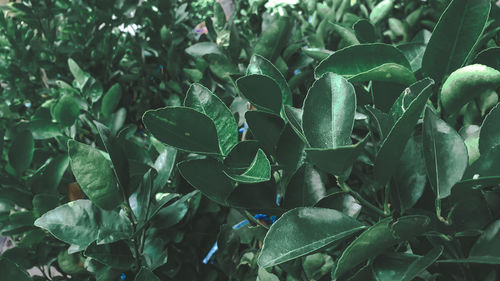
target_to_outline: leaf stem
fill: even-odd
[[[355,198],[361,205],[366,207],[370,209],[380,216],[385,217],[389,216],[385,213],[385,212],[380,209],[372,204],[361,196],[360,194],[353,190],[343,181],[338,181],[338,184],[341,189]]]

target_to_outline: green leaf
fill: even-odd
[[[314,207],[328,208],[340,211],[345,214],[351,217],[356,218],[359,214],[362,208],[362,206],[358,203],[354,197],[347,193],[343,192],[335,192],[324,197],[315,204]]]
[[[346,145],[333,148],[306,148],[305,150],[310,160],[321,169],[341,178],[346,178],[354,162],[363,151],[366,144],[369,138],[369,134],[355,145]]]
[[[283,170],[283,176],[288,177],[292,175],[305,161],[305,154],[304,149],[306,146],[305,142],[300,139],[289,124],[285,126],[277,145],[276,154],[276,160],[280,166]]]
[[[443,246],[433,249],[423,256],[411,255],[413,254],[396,253],[386,254],[376,258],[373,264],[373,271],[378,281],[409,281],[413,280],[422,272],[436,261],[441,255],[443,251]]]
[[[475,98],[479,97],[483,93],[488,90],[494,90],[500,86],[500,71],[483,65],[476,64],[463,67],[451,73],[444,83],[440,93],[440,97],[441,103],[446,114],[450,115],[458,111],[464,105]]]
[[[283,207],[286,209],[291,209],[297,207],[308,207],[313,205],[326,195],[326,176],[308,164],[304,164],[293,176],[287,186],[285,196],[283,202]]]
[[[474,61],[475,64],[480,64],[488,66],[495,69],[500,69],[500,47],[493,47],[484,50],[478,53]]]
[[[453,128],[434,114],[430,108],[427,108],[425,112],[423,131],[423,149],[427,173],[431,184],[438,199],[448,197],[451,193],[452,188],[462,177],[468,164],[468,156],[466,147],[463,140]]]
[[[243,183],[238,185],[229,196],[227,200],[230,206],[236,208],[242,208],[257,213],[265,213],[270,215],[275,214],[281,214],[284,210],[276,205],[276,198],[277,186],[268,180],[267,182],[248,184]]]
[[[184,106],[192,108],[209,117],[214,123],[216,128],[220,149],[224,155],[227,155],[231,149],[238,141],[237,123],[229,109],[220,99],[209,90],[200,84],[192,84],[187,93],[184,102]]]
[[[328,72],[332,72],[341,75],[354,82],[361,82],[373,80],[378,81],[387,81],[407,85],[414,82],[415,78],[410,70],[411,66],[405,56],[397,48],[390,45],[377,43],[371,44],[364,44],[347,47],[334,53],[320,63],[315,70],[315,76],[319,77]],[[373,54],[377,54],[375,57]]]
[[[291,127],[294,131],[300,138],[302,141],[307,142],[302,129],[302,120],[303,110],[298,108],[296,108],[289,106],[285,106],[284,110],[285,116],[287,120]]]
[[[265,58],[256,54],[251,57],[247,70],[246,75],[255,74],[260,74],[268,76],[272,78],[279,86],[281,90],[282,104],[285,105],[292,105],[292,93],[290,89],[286,80],[280,71],[269,61]]]
[[[78,100],[71,94],[64,94],[53,107],[52,111],[54,119],[63,126],[70,126],[74,124],[78,117],[80,113],[80,106]]]
[[[152,190],[153,189],[152,180],[152,171],[150,168],[144,175],[140,184],[137,190],[137,194],[136,198],[137,204],[136,208],[133,208],[132,210],[139,222],[144,222],[148,219],[150,211]]]
[[[142,267],[135,277],[134,281],[160,281],[160,279],[150,270],[144,267]]]
[[[21,175],[24,171],[30,167],[33,158],[34,152],[34,140],[32,135],[30,131],[22,131],[16,135],[12,141],[11,147],[9,148],[8,155],[9,164]]]
[[[279,278],[275,275],[271,273],[270,273],[263,268],[259,268],[258,271],[258,273],[256,281],[279,281]]]
[[[88,196],[90,200],[98,206],[104,209],[109,210],[116,208],[119,204],[123,202],[123,197],[118,188],[115,181],[109,160],[106,159],[100,151],[87,145],[72,140],[68,140],[68,151],[70,159],[70,164],[74,175],[83,192]]]
[[[333,52],[329,50],[317,48],[304,48],[303,51],[305,54],[316,60],[321,61],[325,59],[330,55],[334,53]]]
[[[90,78],[82,90],[83,95],[89,99],[90,99],[92,103],[96,102],[100,99],[103,94],[103,88],[101,83],[92,77],[90,77]]]
[[[164,143],[179,149],[191,152],[205,154],[220,154],[216,127],[212,120],[207,116],[191,108],[183,107],[167,107],[148,111],[143,116],[143,121],[146,127],[152,134],[155,138]]]
[[[280,264],[300,257],[311,253],[324,247],[343,240],[351,236],[365,228],[361,223],[338,211],[329,209],[317,208],[309,208],[297,208],[289,211],[284,214],[272,225],[265,238],[262,250],[258,258],[258,265],[265,268]],[[293,236],[287,235],[293,233]]]
[[[122,187],[128,197],[130,195],[129,184],[129,175],[130,173],[128,160],[124,151],[116,136],[106,127],[102,124],[96,121],[93,121],[97,128],[102,141],[106,150],[109,154],[110,160],[111,158],[112,168],[120,186]]]
[[[58,239],[70,244],[76,245],[84,249],[97,239],[98,244],[110,243],[116,241],[129,238],[132,233],[132,225],[128,219],[114,211],[106,211],[99,208],[92,204],[90,200],[79,200],[73,201],[49,211],[34,222],[35,226],[45,229]]]
[[[256,74],[252,74],[240,78],[236,81],[240,94],[248,100],[258,109],[279,115],[282,107],[282,96],[281,90],[276,81],[266,75]]]
[[[375,25],[388,16],[392,10],[393,9],[395,0],[383,0],[380,2],[374,7],[369,16],[370,22],[374,24]]]
[[[33,197],[33,214],[35,218],[37,218],[41,216],[45,213],[59,206],[59,200],[58,195],[52,194],[38,194]]]
[[[399,160],[399,164],[393,178],[394,186],[394,190],[396,193],[396,198],[392,199],[393,203],[397,200],[402,211],[407,210],[413,207],[421,197],[423,195],[427,181],[427,177],[424,157],[423,156],[423,147],[421,139],[413,135],[408,141],[403,152],[402,153]]]
[[[479,259],[484,261],[487,263],[500,264],[500,257],[499,253],[500,247],[500,220],[497,220],[489,226],[486,229],[483,233],[477,240],[472,247],[469,253],[469,259]]]
[[[224,170],[229,173],[236,174],[241,174],[245,172],[249,167],[254,160],[260,147],[259,141],[254,140],[247,140],[239,142],[233,148],[224,160]]]
[[[441,16],[433,32],[423,57],[422,66],[422,72],[428,75],[438,83],[448,74],[462,66],[473,49],[483,30],[487,21],[491,5],[491,0],[453,0],[449,5]]]
[[[129,247],[124,241],[119,241],[114,243],[102,245],[91,244],[85,251],[85,256],[92,258],[104,264],[112,267],[116,269],[125,270],[129,270],[135,262],[135,260]]]
[[[384,140],[388,135],[391,129],[394,124],[393,120],[390,115],[382,111],[377,108],[366,105],[365,108],[368,114],[370,123],[372,128],[372,132],[374,131],[376,132],[375,136],[378,136],[379,140]]]
[[[240,174],[235,174],[224,172],[228,177],[238,182],[249,183],[255,183],[262,182],[270,180],[271,176],[271,167],[268,159],[264,152],[260,148],[252,162],[248,168],[244,173]]]
[[[237,66],[230,61],[226,56],[221,54],[212,53],[202,56],[208,62],[210,71],[218,78],[224,80],[230,80],[230,75],[232,74],[239,73]]]
[[[335,278],[339,278],[364,261],[374,257],[384,252],[393,245],[402,241],[402,239],[397,237],[390,228],[391,218],[382,220],[363,232],[352,242],[347,247],[343,252],[332,275]],[[416,236],[424,232],[430,220],[428,218],[426,221],[415,224],[416,223],[406,223],[407,220],[414,221],[413,216],[399,218],[397,222],[404,222],[407,226],[405,231],[412,234],[412,236]],[[409,239],[409,237],[404,238]]]
[[[196,159],[184,161],[179,163],[178,166],[179,171],[184,178],[195,188],[201,191],[205,196],[218,203],[223,205],[227,205],[226,201],[234,188],[232,183],[223,171],[222,163],[210,158],[204,159]]]
[[[356,36],[354,32],[355,31],[350,28],[345,27],[339,24],[333,22],[329,22],[333,31],[345,42],[345,46],[347,46],[356,45],[360,43],[356,37]]]
[[[291,18],[286,16],[280,16],[276,14],[267,25],[267,28],[263,29],[258,41],[253,49],[253,54],[257,54],[271,61],[273,61],[278,57],[282,50],[286,45],[293,26],[293,22]]]
[[[476,185],[489,186],[493,186],[500,183],[500,176],[498,172],[500,165],[500,145],[492,148],[487,151],[487,153],[483,153],[466,171],[464,176],[464,180],[460,181],[456,186],[463,185],[471,187]]]
[[[378,152],[375,162],[374,170],[375,178],[380,184],[384,185],[389,181],[399,164],[398,161],[394,161],[394,159],[399,159],[407,143],[420,116],[429,97],[432,93],[431,89],[434,83],[432,79],[426,78],[415,83],[402,93],[402,95],[408,95],[410,94],[415,97],[409,104],[407,108],[397,120],[388,135],[384,140],[381,147]]]
[[[2,274],[2,278],[4,278],[4,280],[15,281],[32,281],[32,279],[28,274],[25,269],[4,257],[0,257],[0,271]]]
[[[397,47],[405,56],[409,62],[411,66],[411,71],[416,72],[421,69],[423,56],[427,45],[422,43],[405,43],[407,44],[402,44],[397,46]]]
[[[377,38],[375,34],[375,30],[373,26],[368,20],[364,19],[359,19],[353,26],[354,31],[356,36],[360,43],[372,43],[376,42]]]
[[[101,112],[105,118],[108,118],[115,111],[117,107],[120,102],[122,95],[122,90],[120,84],[116,83],[115,82],[108,90],[105,94],[102,100],[101,108]]]
[[[272,114],[260,111],[247,111],[245,114],[245,118],[248,124],[250,130],[255,139],[259,141],[265,151],[270,154],[274,154],[275,148],[278,141],[283,130],[285,125],[283,120],[279,116]]]
[[[354,87],[346,80],[342,77],[332,73],[328,73],[323,76],[314,83],[310,89],[304,101],[302,121],[302,128],[309,144],[314,148],[334,148],[351,144],[351,134],[353,129],[356,106],[356,97]]]
[[[203,57],[204,55],[211,54],[222,54],[220,50],[218,48],[217,44],[212,42],[201,42],[194,44],[189,47],[184,51],[190,55],[196,57]]]
[[[500,123],[500,104],[497,104],[488,114],[485,118],[481,127],[479,138],[479,149],[481,156],[488,153],[492,149],[500,145],[500,133],[498,130]]]
[[[70,71],[75,79],[75,87],[81,90],[82,90],[85,85],[89,79],[90,75],[82,70],[79,66],[73,59],[69,58],[68,60],[68,64]]]

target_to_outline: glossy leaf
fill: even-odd
[[[438,199],[449,196],[452,188],[462,177],[468,164],[468,156],[466,147],[463,140],[454,129],[432,112],[428,107],[425,112],[423,134],[424,132],[423,143],[423,149],[427,173],[431,184]]]
[[[474,63],[479,64],[485,65],[495,69],[500,69],[500,47],[492,47],[479,52],[474,60]]]
[[[53,107],[52,111],[54,119],[63,126],[70,126],[74,124],[78,117],[80,112],[80,106],[77,99],[71,94],[64,94]]]
[[[297,207],[308,207],[313,205],[326,195],[326,175],[321,173],[308,164],[306,164],[299,168],[291,179],[287,186],[284,200],[283,201],[283,208],[290,209]]]
[[[500,133],[498,129],[500,125],[500,102],[491,110],[485,118],[481,126],[479,137],[479,150],[482,156],[486,154],[492,149],[500,145]]]
[[[316,148],[335,148],[340,146],[349,145],[351,142],[350,138],[354,123],[354,118],[356,107],[356,97],[354,87],[346,80],[337,74],[328,73],[316,81],[310,89],[304,102],[302,121],[302,127],[306,138],[311,147]]]
[[[11,147],[9,148],[8,155],[9,164],[20,174],[30,167],[33,158],[34,152],[34,145],[35,145],[33,137],[30,131],[22,131],[16,135],[12,141]]]
[[[128,160],[124,151],[116,136],[106,127],[102,124],[94,120],[94,124],[95,124],[105,148],[109,155],[112,164],[112,168],[118,182],[125,192],[126,195],[130,195],[129,184],[129,175],[130,173]]]
[[[374,7],[369,16],[370,22],[372,22],[374,25],[378,23],[386,17],[387,17],[393,8],[395,0],[383,0],[380,2]]]
[[[210,199],[222,205],[227,205],[226,200],[233,190],[234,188],[230,180],[223,171],[222,163],[210,158],[205,159],[196,159],[184,161],[178,164],[178,168],[182,176],[195,188],[199,190]]]
[[[5,280],[14,281],[31,281],[32,279],[28,274],[25,269],[15,263],[4,257],[0,257],[0,272],[2,272],[2,276]]]
[[[500,247],[500,237],[499,233],[500,229],[500,221],[498,220],[487,227],[485,231],[477,240],[472,247],[469,253],[469,259],[476,259],[483,260],[488,263],[500,264],[500,257],[499,253]]]
[[[365,228],[361,223],[335,210],[319,208],[309,208],[296,208],[286,213],[273,224],[265,237],[262,251],[259,256],[258,261],[259,266],[266,268],[295,259],[313,252],[326,246],[342,240],[351,236]],[[284,233],[294,233],[294,236],[283,236]]]
[[[120,84],[116,83],[117,84],[112,85],[109,89],[104,95],[102,101],[101,108],[101,112],[106,119],[108,117],[115,111],[117,107],[120,102],[122,95],[122,90]]]
[[[230,195],[227,200],[230,206],[236,208],[241,208],[258,213],[265,213],[269,215],[280,214],[284,211],[282,208],[276,205],[276,185],[268,181],[254,184],[239,184]]]
[[[110,161],[105,158],[100,151],[87,145],[72,140],[68,140],[68,151],[70,159],[70,164],[74,175],[80,187],[93,203],[102,208],[108,210],[114,209],[123,201],[123,197],[116,184],[111,167]]]
[[[409,138],[418,120],[427,100],[432,93],[431,88],[434,83],[435,82],[428,78],[419,81],[410,86],[407,91],[403,92],[402,95],[407,95],[408,91],[416,96],[409,104],[404,112],[396,121],[388,135],[383,142],[381,147],[378,152],[375,162],[374,171],[375,177],[379,183],[384,184],[388,182],[398,166],[398,162],[393,160],[399,158],[404,149]]]
[[[236,82],[240,93],[254,105],[258,109],[272,113],[279,114],[281,110],[282,104],[281,90],[276,81],[266,75],[256,74],[252,74],[239,78]]]
[[[283,120],[279,116],[272,114],[264,112],[258,111],[249,111],[245,113],[245,118],[248,124],[250,130],[253,136],[259,141],[266,153],[274,154],[275,148],[285,124]]]
[[[285,46],[286,46],[287,40],[292,30],[292,19],[289,17],[276,14],[271,20],[266,29],[263,30],[253,50],[253,54],[257,54],[262,56],[271,61],[274,61]]]
[[[84,249],[97,239],[98,244],[109,243],[130,237],[132,233],[132,225],[126,218],[113,211],[106,211],[98,208],[88,200],[77,200],[58,207],[46,213],[34,222],[35,226],[48,230],[54,236],[58,239],[70,244],[77,245]]]
[[[337,263],[336,267],[332,275],[335,278],[339,278],[364,261],[380,254],[387,250],[391,246],[401,241],[390,229],[390,219],[384,219],[367,229],[352,242],[345,249]],[[428,220],[425,224],[407,224],[406,232],[412,233],[412,236],[416,236],[424,232],[429,222]],[[407,217],[402,217],[397,221],[403,221],[407,220]]]
[[[285,116],[291,126],[291,127],[300,138],[305,142],[307,142],[302,129],[302,120],[303,110],[289,106],[285,106],[284,110]]]
[[[216,128],[212,120],[207,116],[193,109],[185,107],[168,107],[159,109],[147,111],[143,116],[143,121],[146,127],[152,134],[157,139],[171,146],[184,150],[197,153],[212,154],[219,154],[220,152]]]
[[[440,18],[433,32],[423,57],[422,66],[422,72],[428,75],[438,83],[448,74],[462,66],[473,49],[485,26],[490,11],[491,1],[487,0],[453,0],[448,6]]]
[[[144,267],[142,267],[135,277],[134,281],[160,281],[160,279],[150,270]]]
[[[292,105],[292,94],[290,89],[286,80],[279,70],[269,61],[265,58],[256,54],[251,57],[247,70],[246,74],[260,74],[268,76],[272,78],[279,86],[281,90],[282,102],[283,105]]]
[[[360,43],[372,43],[376,42],[376,39],[375,30],[372,24],[368,20],[364,19],[359,19],[353,26],[354,31],[356,36]]]
[[[364,139],[353,145],[339,146],[335,148],[326,149],[322,148],[306,148],[306,152],[311,161],[320,168],[334,175],[342,178],[347,177],[354,162],[363,151],[365,145],[369,138],[368,134]]]
[[[409,281],[413,280],[423,271],[437,260],[441,255],[443,251],[443,247],[439,247],[433,249],[423,256],[399,253],[395,254],[387,254],[376,258],[373,265],[373,270],[377,280],[380,281]]]
[[[184,102],[184,106],[192,108],[209,117],[214,123],[216,128],[220,149],[225,156],[231,149],[238,141],[237,124],[231,112],[221,100],[209,90],[200,84],[192,84],[187,93]]]
[[[268,159],[264,152],[260,148],[255,156],[255,157],[246,171],[242,174],[238,174],[226,173],[228,177],[238,182],[249,183],[256,183],[270,180],[271,176],[271,167]]]
[[[69,58],[68,63],[69,69],[75,79],[75,86],[81,90],[82,90],[86,83],[89,79],[90,75],[82,70],[79,66],[73,59]]]
[[[340,211],[345,214],[351,217],[356,218],[359,214],[362,208],[362,206],[357,202],[355,198],[348,194],[343,192],[335,192],[324,197],[315,204],[314,207],[326,208],[333,209]]]
[[[500,71],[483,65],[476,64],[463,67],[451,73],[444,83],[440,95],[441,103],[445,112],[448,114],[452,114],[459,110],[464,105],[475,98],[477,98],[487,90],[493,90],[500,86]]]
[[[411,66],[411,71],[416,72],[421,69],[423,56],[426,49],[426,44],[420,43],[405,43],[407,44],[402,44],[397,46],[397,47],[405,56],[409,62]]]
[[[109,244],[101,245],[91,244],[85,251],[85,256],[90,257],[106,265],[110,266],[114,268],[123,270],[127,270],[131,268],[135,261],[133,257],[132,253],[128,245],[123,241],[117,241],[119,242]]]
[[[348,47],[338,51],[331,55],[317,66],[315,70],[315,76],[319,77],[328,72],[332,72],[343,76],[347,79],[358,82],[374,80],[379,81],[388,81],[407,85],[415,81],[413,74],[409,70],[411,67],[408,61],[402,53],[396,48],[390,45],[377,43],[371,44],[364,44]],[[375,57],[373,54],[377,54]]]

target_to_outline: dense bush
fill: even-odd
[[[500,251],[500,153],[498,90],[500,86],[500,6],[491,0],[433,0],[221,1],[113,1],[31,1],[6,4],[0,18],[0,77],[2,100],[0,107],[0,234],[12,240],[14,246],[0,254],[0,271],[7,280],[380,280],[497,280]]]

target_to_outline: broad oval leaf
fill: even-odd
[[[282,104],[281,89],[275,80],[268,76],[259,74],[252,74],[239,78],[236,82],[240,93],[258,109],[272,113],[279,114],[281,110]]]
[[[134,281],[160,281],[160,279],[150,270],[145,267],[142,267],[135,277]]]
[[[116,178],[118,182],[125,192],[128,198],[130,194],[129,185],[129,175],[130,173],[128,160],[124,151],[116,136],[111,132],[111,130],[102,124],[94,120],[94,124],[95,124],[105,148],[109,155]]]
[[[428,75],[438,83],[448,74],[462,66],[469,55],[484,29],[490,10],[491,4],[491,0],[453,0],[449,5],[441,16],[436,26],[433,31],[422,60],[422,72]]]
[[[289,106],[285,106],[284,110],[285,116],[287,120],[291,127],[300,138],[302,141],[307,142],[302,129],[302,120],[303,110],[298,108],[296,108]]]
[[[441,103],[446,114],[452,114],[456,112],[464,105],[475,98],[477,98],[487,90],[494,90],[500,86],[500,71],[483,65],[476,64],[463,67],[451,73],[444,83],[440,95]]]
[[[271,176],[271,168],[270,163],[265,153],[259,148],[256,154],[248,169],[241,174],[225,173],[228,177],[238,182],[249,183],[255,183],[262,182],[270,180]]]
[[[76,85],[75,85],[78,89],[82,90],[86,83],[89,79],[90,75],[82,70],[79,66],[73,59],[69,58],[68,61],[68,66],[75,80],[74,80]]]
[[[209,117],[214,123],[217,133],[220,149],[223,154],[227,155],[231,149],[238,141],[237,123],[228,107],[215,95],[208,89],[200,84],[192,84],[187,93],[184,102],[184,106],[192,108]]]
[[[330,209],[304,207],[306,208],[296,208],[285,213],[272,225],[265,237],[263,247],[258,259],[259,266],[266,268],[292,260],[308,254],[351,236],[365,228],[361,223],[350,217],[338,211]]]
[[[342,76],[331,73],[327,73],[317,80],[310,89],[304,102],[302,121],[302,128],[305,136],[309,144],[314,148],[334,148],[351,144],[351,134],[353,129],[356,106],[356,97],[354,87],[345,79]]]
[[[466,147],[463,140],[453,128],[434,114],[430,108],[427,108],[425,112],[423,130],[424,137],[423,140],[423,148],[427,174],[438,199],[448,197],[451,193],[452,188],[462,177],[468,164],[468,155]]]
[[[123,197],[116,184],[111,167],[111,163],[96,149],[89,146],[72,140],[68,140],[68,152],[70,159],[70,164],[74,175],[83,192],[98,206],[104,209],[109,210],[116,208],[123,201]]]
[[[443,251],[443,247],[442,246],[433,249],[423,256],[411,255],[413,254],[397,253],[388,254],[375,258],[373,265],[373,271],[377,280],[380,281],[409,281],[414,280],[414,278],[431,265],[440,257]]]
[[[469,259],[478,259],[486,261],[484,263],[500,264],[500,220],[497,220],[487,227],[483,234],[479,237],[472,247],[469,253]]]
[[[80,106],[78,100],[71,94],[64,94],[52,108],[52,113],[55,120],[63,126],[70,126],[74,124],[79,115],[80,111]]]
[[[500,130],[499,132],[500,124],[500,102],[491,110],[485,118],[481,126],[479,137],[479,149],[481,156],[486,155],[492,149],[500,145]]]
[[[9,148],[8,155],[9,164],[19,173],[17,174],[22,174],[25,170],[29,168],[33,159],[34,151],[34,140],[31,131],[22,131],[16,135],[12,141],[11,147]]]
[[[245,118],[248,124],[250,130],[255,139],[257,139],[260,143],[265,152],[269,154],[274,154],[276,145],[278,141],[285,126],[284,120],[277,115],[264,112],[260,111],[247,111],[245,114]]]
[[[283,202],[283,208],[290,209],[297,207],[307,207],[312,206],[318,202],[322,198],[326,195],[326,174],[320,172],[309,164],[304,164],[295,172],[287,186],[285,196]]]
[[[102,245],[91,244],[85,251],[85,256],[90,257],[104,264],[120,270],[128,270],[132,267],[135,262],[135,260],[129,247],[124,241],[118,241],[118,242]]]
[[[283,105],[292,105],[292,94],[290,89],[286,80],[279,70],[269,61],[265,58],[256,54],[251,57],[247,70],[246,74],[259,74],[266,75],[272,78],[279,86],[281,90],[282,102]]]
[[[491,68],[500,69],[500,47],[493,47],[484,50],[478,53],[474,61],[474,63],[485,65],[491,67]]]
[[[220,154],[220,151],[218,142],[217,131],[213,121],[207,116],[191,108],[183,107],[167,107],[148,111],[143,116],[143,121],[145,126],[153,135],[156,138],[162,142],[179,149],[195,153],[210,154]]]
[[[374,43],[377,39],[373,25],[368,20],[364,19],[359,19],[353,26],[354,31],[356,36],[360,43]]]
[[[371,12],[369,16],[370,21],[375,25],[388,16],[392,9],[393,9],[395,0],[383,0],[376,5]]]
[[[306,148],[305,151],[312,162],[320,168],[325,171],[341,178],[347,178],[354,162],[363,151],[364,147],[368,140],[370,133],[364,139],[353,145],[337,146],[339,147],[325,149],[321,148]]]
[[[98,208],[89,200],[79,200],[73,201],[49,211],[34,222],[35,226],[45,229],[58,239],[70,244],[77,245],[81,248],[84,249],[97,239],[98,244],[110,243],[116,241],[129,238],[132,233],[132,225],[126,218],[114,211],[106,211]]]
[[[382,220],[363,232],[345,249],[337,263],[336,267],[332,273],[332,277],[337,278],[342,276],[355,267],[364,261],[382,253],[393,245],[403,241],[402,239],[396,236],[390,228],[391,218],[387,218]],[[414,223],[414,216],[413,216],[399,218],[397,222],[402,222],[408,226],[405,230],[405,232],[412,233],[412,236],[417,236],[424,232],[430,220],[423,221],[419,221],[419,223]],[[412,223],[407,223],[408,218]],[[404,238],[408,239],[411,237],[406,237]]]
[[[315,70],[315,76],[319,77],[328,72],[332,72],[343,76],[347,79],[359,82],[371,80],[393,82],[403,84],[408,84],[415,80],[408,71],[411,67],[405,56],[397,48],[390,45],[377,43],[371,44],[364,44],[348,47],[338,51],[331,55],[317,66]],[[403,67],[407,69],[402,71]]]
[[[426,78],[415,83],[408,88],[402,95],[407,95],[409,91],[415,98],[411,101],[406,109],[397,120],[387,136],[384,140],[381,147],[378,152],[375,162],[374,171],[376,180],[383,185],[389,181],[399,164],[398,161],[394,161],[394,159],[399,159],[414,128],[429,97],[432,93],[431,89],[434,82],[432,79]]]
[[[101,105],[101,112],[105,118],[109,117],[116,109],[121,99],[122,95],[122,90],[120,84],[116,83],[114,83],[105,94],[103,97]]]
[[[222,163],[210,158],[204,159],[196,159],[184,161],[177,165],[182,176],[195,188],[199,190],[210,199],[222,205],[227,205],[226,200],[234,189],[232,182],[229,179],[223,171]]]
[[[32,281],[32,278],[28,274],[24,268],[4,257],[0,257],[0,271],[2,274],[2,279],[12,281]]]

